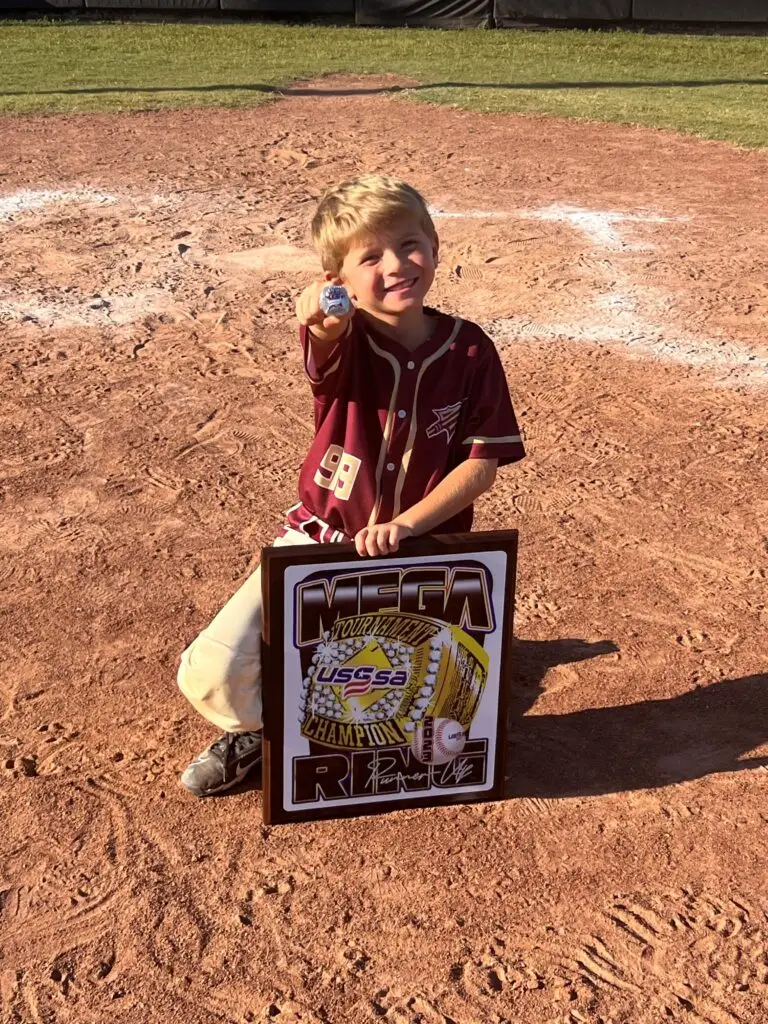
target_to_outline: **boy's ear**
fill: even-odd
[[[355,296],[351,292],[344,276],[340,268],[339,272],[336,275],[330,272],[326,272],[325,276],[327,281],[344,286],[347,289],[350,299],[354,300]]]
[[[338,273],[334,273],[331,271],[326,271],[324,275],[326,281],[330,283],[341,285],[345,285],[344,279],[340,272]]]

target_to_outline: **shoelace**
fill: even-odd
[[[259,733],[247,732],[243,733],[227,734],[228,745],[233,754],[237,757],[250,751],[260,745],[261,738]]]

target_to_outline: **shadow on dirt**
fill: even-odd
[[[507,771],[504,800],[522,797],[560,798],[657,788],[718,773],[768,767],[768,756],[743,757],[768,741],[768,674],[763,673],[714,683],[671,698],[618,706],[592,708],[561,715],[538,715],[529,713],[542,691],[541,684],[547,671],[558,664],[570,664],[619,651],[612,641],[587,642],[576,638],[550,641],[515,641],[516,678],[509,708]],[[261,790],[261,772],[254,772],[232,793]]]
[[[562,715],[527,715],[540,691],[540,683],[548,667],[617,650],[613,643],[585,644],[577,640],[534,642],[519,641],[517,657],[522,686],[516,686],[509,717],[506,798],[526,796],[552,798],[591,795],[660,787],[709,775],[768,766],[768,756],[743,757],[768,740],[768,674],[763,673],[714,683],[671,698],[612,707],[593,708]]]

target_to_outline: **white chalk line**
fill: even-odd
[[[487,333],[500,342],[511,342],[522,339],[529,341],[564,340],[616,347],[636,358],[650,356],[660,361],[705,370],[716,375],[719,383],[734,386],[765,386],[768,382],[768,357],[752,352],[737,344],[723,339],[696,337],[678,332],[673,325],[657,322],[637,311],[637,302],[630,293],[634,283],[615,262],[608,261],[602,268],[614,287],[621,289],[603,294],[597,305],[605,310],[605,317],[581,323],[555,323],[541,324],[518,317],[495,320],[487,325]],[[644,297],[649,301],[653,292],[646,286],[641,286]]]
[[[500,211],[473,210],[460,212],[445,211],[435,207],[428,208],[431,216],[437,219],[534,219],[568,224],[582,232],[591,241],[608,249],[644,249],[653,247],[642,243],[626,241],[613,225],[625,223],[666,223],[689,220],[689,217],[667,217],[650,211],[631,213],[620,211],[609,211],[593,210],[562,204],[553,204],[547,207],[532,210]]]
[[[515,317],[494,320],[486,325],[487,331],[501,342],[520,340],[563,340],[622,346],[635,355],[645,354],[668,362],[728,372],[728,382],[762,384],[768,381],[768,358],[748,352],[733,343],[682,335],[670,337],[670,329],[637,314],[635,300],[629,292],[640,287],[650,296],[647,286],[638,286],[605,253],[601,259],[603,272],[620,288],[604,295],[598,303],[611,319],[579,324],[567,323],[541,324]],[[39,327],[127,325],[149,312],[159,312],[168,308],[168,298],[162,289],[152,288],[126,296],[112,296],[72,303],[71,298],[38,303],[0,299],[0,321],[15,321]],[[603,250],[619,253],[654,248],[649,243],[626,240],[616,225],[684,221],[690,218],[664,216],[652,211],[630,213],[612,210],[594,210],[563,204],[553,204],[539,209],[509,211],[491,210],[447,211],[431,206],[430,213],[437,219],[535,219],[567,224]],[[92,189],[69,190],[25,190],[0,198],[0,220],[10,220],[19,213],[34,212],[52,204],[74,202],[97,203],[115,202],[118,197]],[[163,198],[155,196],[150,198],[154,205]],[[167,197],[169,202],[179,197]]]
[[[713,340],[690,339],[668,336],[668,331],[647,323],[605,325],[541,324],[517,317],[492,320],[482,326],[493,339],[501,344],[525,341],[567,341],[619,347],[635,357],[651,355],[658,360],[714,372],[726,371],[723,383],[765,386],[768,382],[768,358],[738,351],[734,346]]]
[[[654,247],[645,243],[626,241],[613,225],[627,223],[666,223],[690,219],[686,217],[667,217],[652,213],[627,213],[619,211],[599,211],[564,205],[555,204],[539,210],[521,211],[519,216],[530,219],[566,223],[579,230],[591,241],[607,249],[645,249]]]
[[[0,221],[11,221],[18,215],[38,211],[53,204],[74,202],[87,203],[111,203],[116,201],[116,196],[91,189],[76,189],[71,191],[59,190],[21,190],[10,195],[0,196]]]
[[[600,211],[559,204],[554,204],[538,210],[521,210],[510,213],[499,211],[469,211],[462,213],[432,210],[435,217],[483,219],[514,217],[564,223],[583,234],[593,244],[605,250],[598,265],[606,277],[612,280],[612,291],[601,296],[597,304],[609,317],[581,324],[563,323],[543,324],[517,317],[498,319],[485,325],[489,334],[499,341],[508,343],[521,340],[562,340],[621,346],[635,356],[650,355],[659,360],[728,374],[722,383],[761,385],[768,383],[768,358],[750,352],[731,342],[678,334],[667,325],[655,323],[637,312],[637,302],[629,292],[641,289],[648,298],[652,298],[651,288],[638,284],[607,254],[645,251],[655,248],[650,242],[627,241],[616,226],[628,223],[665,223],[687,221],[690,217],[666,217],[653,212],[626,213],[621,211]]]
[[[150,288],[126,296],[115,295],[86,299],[77,304],[70,301],[54,300],[43,302],[17,302],[0,300],[0,325],[6,320],[33,327],[50,329],[83,326],[89,327],[110,326],[123,326],[133,323],[149,313],[160,313],[169,309],[168,295],[161,288]]]

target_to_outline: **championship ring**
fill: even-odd
[[[409,744],[419,759],[446,760],[461,750],[481,699],[488,674],[489,659],[486,650],[461,628],[427,616],[383,611],[339,618],[318,644],[303,653],[303,679],[298,707],[300,733],[314,745],[340,750],[367,750]]]
[[[320,297],[320,304],[322,309],[326,316],[341,317],[348,315],[351,308],[350,300],[345,288],[339,285],[327,285],[322,289]]]

